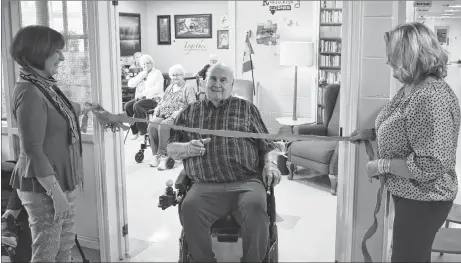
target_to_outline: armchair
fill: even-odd
[[[331,194],[336,196],[337,186],[338,164],[338,142],[332,141],[298,141],[292,143],[288,149],[287,155],[290,162],[290,174],[287,179],[292,180],[294,176],[296,166],[300,166],[314,170],[323,174],[328,174],[331,184]],[[324,99],[324,125],[309,124],[296,126],[292,129],[294,134],[307,135],[330,136],[339,136],[339,94],[340,84],[330,84],[325,88]]]

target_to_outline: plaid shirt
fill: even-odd
[[[212,140],[205,145],[206,153],[202,156],[193,157],[184,159],[183,162],[185,171],[193,182],[203,182],[220,183],[240,181],[246,180],[252,177],[261,177],[263,160],[265,154],[273,150],[277,149],[275,145],[272,141],[260,139],[223,137],[210,135],[204,135]],[[197,101],[187,106],[178,116],[175,121],[175,125],[197,128],[217,130],[230,130],[255,133],[268,133],[257,108],[251,102],[235,97],[231,97],[223,101],[220,106],[216,107],[208,100]],[[202,139],[199,134],[176,130],[172,129],[169,142],[188,142],[194,139]]]

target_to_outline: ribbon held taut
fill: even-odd
[[[81,127],[82,132],[87,131],[88,121],[88,112],[92,112],[101,126],[105,129],[111,129],[113,132],[121,130],[127,130],[130,128],[123,123],[128,123],[133,124],[137,122],[151,123],[156,126],[161,126],[173,129],[196,133],[203,135],[211,135],[225,137],[263,139],[274,140],[297,141],[351,141],[350,137],[332,136],[301,135],[295,134],[273,134],[253,133],[225,130],[213,130],[197,128],[193,128],[181,126],[155,123],[146,119],[129,117],[125,114],[111,114],[98,105],[91,105],[90,103],[86,103],[89,109],[84,112]],[[385,184],[385,177],[380,175],[380,187],[377,194],[377,200],[374,212],[374,221],[365,234],[362,241],[362,253],[364,257],[364,261],[368,263],[373,262],[366,245],[367,240],[371,238],[376,233],[378,224],[377,217],[381,206],[381,202]],[[373,148],[369,140],[364,140],[367,155],[370,161],[374,160],[375,156]]]

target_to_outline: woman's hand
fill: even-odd
[[[61,191],[55,191],[55,193],[53,193],[53,198],[55,214],[54,218],[55,222],[59,222],[68,216],[70,212],[71,207],[65,194]]]
[[[189,157],[203,156],[205,154],[205,150],[204,145],[210,142],[211,140],[211,138],[205,138],[207,139],[199,140],[192,140],[188,143],[187,148],[187,150]]]
[[[363,141],[369,140],[374,141],[376,138],[376,134],[374,129],[367,129],[359,130],[361,129],[357,129],[353,131],[350,136],[350,142],[355,144],[360,143]]]
[[[378,160],[372,160],[374,161],[370,161],[366,164],[366,168],[367,176],[369,177],[370,183],[372,179],[378,179],[379,175],[381,175],[381,174],[378,168]]]

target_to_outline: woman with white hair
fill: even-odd
[[[193,102],[196,100],[194,87],[186,84],[185,78],[185,69],[180,65],[178,64],[173,66],[169,70],[169,75],[171,79],[171,85],[167,88],[161,101],[155,109],[153,122],[157,124],[167,124],[171,125],[176,117],[188,104]],[[153,158],[150,164],[153,167],[158,167],[159,170],[164,170],[172,167],[167,167],[168,158],[166,150],[166,146],[170,135],[170,129],[162,126],[159,127],[149,123],[148,130],[153,157]]]
[[[128,116],[133,117],[146,119],[148,111],[155,108],[162,97],[164,93],[164,79],[162,73],[154,67],[154,61],[151,56],[144,54],[139,58],[140,65],[143,70],[139,74],[128,81],[128,87],[132,88],[136,88],[135,98],[125,104],[125,110]],[[147,123],[139,122],[132,125],[131,128],[133,134],[132,139],[137,139],[139,135],[144,135],[147,131]]]

